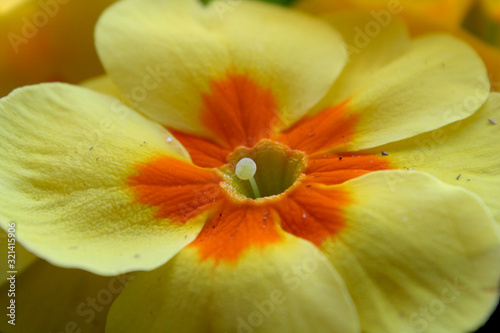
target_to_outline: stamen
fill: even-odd
[[[243,180],[249,180],[250,183],[256,199],[260,197],[260,192],[255,181],[254,176],[256,172],[257,168],[256,164],[252,159],[248,158],[243,158],[237,163],[235,171],[237,177]]]

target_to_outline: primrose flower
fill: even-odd
[[[62,83],[49,83],[17,89],[1,101],[0,217],[4,230],[11,220],[17,224],[17,237],[27,249],[58,266],[84,269],[103,276],[138,271],[111,307],[106,323],[107,332],[466,332],[481,326],[498,301],[500,245],[498,193],[498,130],[491,121],[499,116],[500,94],[490,93],[486,67],[474,51],[464,43],[446,35],[433,35],[410,40],[404,26],[395,19],[360,51],[348,47],[357,24],[367,24],[368,16],[354,13],[330,18],[327,22],[290,10],[255,2],[243,2],[222,16],[216,2],[206,7],[194,0],[130,0],[117,3],[104,12],[96,28],[97,51],[109,75],[125,100]]]

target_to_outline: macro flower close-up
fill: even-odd
[[[393,15],[383,25],[366,12],[337,11],[319,18],[294,9],[253,1],[213,1],[206,5],[197,0],[122,0],[105,9],[95,28],[95,46],[107,75],[79,86],[56,82],[18,88],[0,100],[0,225],[30,252],[56,266],[111,277],[131,274],[107,314],[105,332],[297,332],[379,333],[474,332],[485,323],[498,304],[500,275],[500,146],[500,93],[492,92],[487,68],[475,49],[454,36],[436,33],[411,38],[405,23]]]

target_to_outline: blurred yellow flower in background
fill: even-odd
[[[443,26],[451,27],[455,27],[460,25],[468,10],[473,2],[473,0],[421,0],[417,1],[409,0],[299,0],[296,5],[302,9],[317,14],[334,10],[347,9],[368,10],[393,9],[397,10],[400,15],[407,20],[416,17],[422,17],[429,21],[436,22]]]
[[[498,22],[500,15],[500,1],[496,0],[423,0],[419,1],[407,0],[299,0],[294,4],[298,8],[313,14],[320,15],[339,10],[361,10],[370,12],[375,20],[381,20],[388,14],[390,20],[394,15],[403,18],[407,23],[412,37],[434,32],[445,31],[469,43],[479,54],[487,66],[493,90],[500,90],[500,39],[498,35]],[[479,33],[483,29],[484,22],[488,22],[488,16],[496,19],[496,45],[491,45],[491,37],[487,38],[485,33]],[[492,30],[491,22],[488,26],[488,31]],[[467,31],[463,26],[469,29]]]
[[[15,242],[15,281],[13,290],[8,279],[11,275],[3,265],[0,274],[0,302],[5,305],[15,293],[15,325],[10,324],[9,309],[6,310],[7,315],[5,320],[0,320],[0,332],[5,333],[26,332],[74,332],[97,333],[103,332],[107,314],[112,303],[125,286],[128,278],[124,275],[112,277],[101,276],[77,269],[68,269],[55,266],[36,256],[24,248],[20,243]],[[0,248],[5,252],[13,244],[7,242],[7,233],[0,229]]]
[[[474,6],[471,9],[464,23],[464,27],[491,45],[500,46],[500,1],[496,0],[481,0],[476,2]]]
[[[76,83],[87,78],[103,73],[102,67],[97,57],[94,46],[93,33],[94,26],[102,10],[116,0],[43,0],[39,1],[29,0],[4,0],[0,5],[0,70],[0,96],[6,95],[13,89],[20,86],[41,82],[54,81],[62,81]]]
[[[498,0],[481,0],[481,4],[488,14],[498,22],[500,22],[500,1]]]

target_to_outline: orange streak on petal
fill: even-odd
[[[188,134],[176,130],[168,129],[184,147],[188,151],[193,162],[196,165],[207,168],[216,168],[225,164],[227,157],[231,151],[221,147],[217,144],[207,139]]]
[[[301,150],[310,155],[311,154],[319,153],[326,150],[331,150],[342,146],[351,140],[354,134],[354,127],[358,122],[359,116],[355,115],[347,115],[346,101],[335,107],[328,108],[314,116],[304,118],[283,133],[277,140],[287,145],[292,149]]]
[[[334,235],[341,231],[345,224],[342,212],[343,207],[350,202],[348,194],[341,189],[329,187],[323,187],[315,185],[309,186],[304,184],[290,195],[274,205],[280,215],[283,229],[288,232],[296,236],[307,240],[319,247],[325,239]]]
[[[223,196],[218,183],[222,181],[218,174],[211,170],[203,169],[186,162],[169,157],[160,157],[148,163],[138,166],[136,175],[129,177],[128,185],[131,186],[138,202],[143,204],[157,207],[158,211],[155,216],[160,219],[163,218],[171,219],[175,221],[184,222],[204,212],[214,206]]]
[[[308,167],[304,172],[307,176],[305,183],[319,183],[327,185],[333,185],[340,184],[346,181],[363,175],[367,173],[375,171],[391,169],[390,163],[386,158],[373,155],[366,155],[343,153],[345,154],[320,155],[310,158]]]
[[[229,202],[225,202],[216,212],[210,221],[208,221],[195,241],[188,246],[197,248],[202,260],[213,259],[217,263],[221,261],[232,263],[236,263],[239,257],[246,251],[253,248],[262,249],[269,245],[281,241],[283,237],[275,220],[274,212],[265,206],[247,205],[237,206]]]
[[[278,119],[276,112],[277,108],[275,100],[271,91],[258,85],[257,83],[246,75],[238,74],[229,74],[225,79],[211,82],[211,92],[203,95],[204,107],[202,114],[202,123],[214,133],[221,142],[225,149],[233,149],[241,145],[252,146],[261,139],[270,137],[274,126]]]

